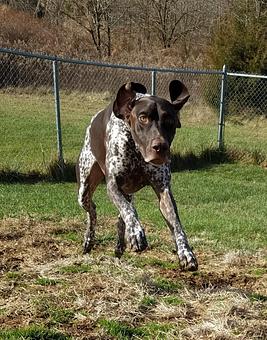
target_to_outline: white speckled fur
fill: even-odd
[[[158,166],[145,162],[132,137],[130,128],[125,121],[116,117],[112,111],[112,113],[106,128],[106,162],[105,160],[106,171],[105,176],[107,184],[107,189],[109,196],[120,212],[118,226],[118,243],[116,249],[116,255],[121,256],[126,246],[125,238],[127,240],[131,248],[136,251],[141,251],[147,248],[147,243],[144,229],[140,223],[132,198],[135,191],[131,192],[124,192],[119,186],[117,181],[121,180],[127,185],[137,173],[144,177],[153,188],[158,196],[160,205],[160,209],[171,231],[177,251],[177,254],[182,268],[193,270],[197,270],[197,261],[188,243],[186,235],[182,228],[177,209],[171,190],[170,185],[171,175],[169,163]],[[96,162],[96,158],[92,152],[90,144],[90,126],[87,128],[85,140],[79,159],[80,185],[78,199],[79,203],[88,212],[89,226],[85,238],[85,246],[86,252],[90,251],[93,245],[93,241],[95,230],[96,218],[95,209],[92,199],[92,194],[88,194],[88,186],[87,179],[92,167]],[[148,95],[137,94],[136,101]]]

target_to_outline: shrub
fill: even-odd
[[[264,74],[267,70],[266,55],[267,50],[265,40],[265,27],[264,20],[266,13],[266,8],[262,7],[260,11],[256,5],[257,1],[253,2],[236,1],[230,6],[229,10],[214,28],[210,46],[207,55],[210,63],[212,67],[221,69],[225,63],[228,71],[254,73]],[[228,106],[227,112],[234,114],[246,113],[253,114],[264,114],[264,109],[267,105],[265,93],[267,88],[261,79],[238,79],[228,77],[226,94]]]
[[[266,54],[267,50],[265,42],[265,21],[266,9],[259,12],[253,3],[249,4],[242,0],[234,2],[225,15],[214,28],[207,56],[210,62],[213,67],[221,69],[224,63],[226,64],[229,70],[237,72],[266,73],[267,68],[266,59]]]

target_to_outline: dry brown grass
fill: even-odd
[[[48,221],[37,221],[30,218],[18,219],[8,218],[0,221],[0,271],[1,275],[0,292],[0,329],[8,329],[24,327],[33,324],[55,328],[77,339],[96,339],[129,338],[126,333],[114,332],[103,320],[114,321],[116,325],[128,325],[137,338],[164,339],[264,339],[266,335],[266,304],[267,286],[266,263],[263,251],[255,254],[240,252],[217,253],[208,249],[208,243],[204,244],[207,251],[197,254],[201,265],[197,273],[180,272],[177,267],[176,255],[164,249],[171,249],[168,231],[162,233],[160,239],[153,235],[153,226],[146,226],[151,237],[151,249],[140,255],[127,252],[120,261],[113,256],[113,247],[115,243],[113,220],[100,220],[98,246],[90,256],[81,256],[81,246],[84,224],[76,220]]]

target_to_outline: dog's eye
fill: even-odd
[[[140,115],[138,118],[139,122],[141,122],[143,124],[148,124],[149,122],[149,118],[145,115]]]

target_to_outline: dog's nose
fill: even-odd
[[[152,147],[157,153],[162,152],[166,152],[168,149],[168,144],[166,142],[158,141],[153,141],[152,146]]]

